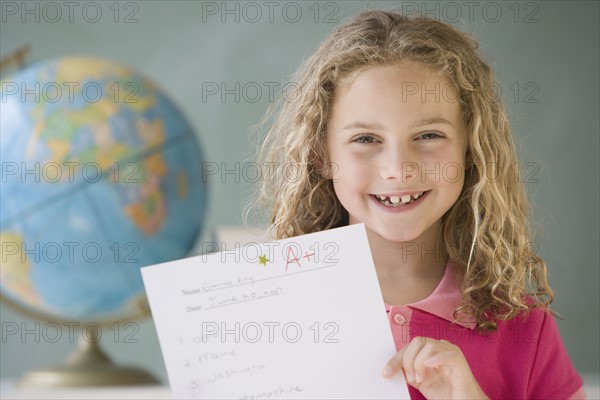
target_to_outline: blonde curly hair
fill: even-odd
[[[465,169],[465,183],[460,197],[442,218],[441,232],[446,253],[457,267],[462,294],[461,306],[455,311],[455,318],[467,314],[474,316],[480,329],[493,331],[497,326],[495,320],[505,320],[536,307],[546,308],[553,301],[553,293],[548,283],[546,264],[530,247],[530,226],[528,222],[528,203],[524,186],[520,178],[515,147],[506,112],[494,89],[491,69],[477,52],[478,43],[467,34],[447,24],[426,17],[408,17],[394,11],[370,10],[361,13],[336,29],[304,63],[293,76],[293,81],[300,89],[293,100],[282,97],[268,111],[260,126],[268,126],[266,135],[258,151],[257,160],[260,165],[272,167],[271,173],[261,180],[257,204],[268,210],[275,238],[285,238],[347,225],[348,215],[336,196],[330,175],[326,142],[327,122],[340,84],[364,69],[407,61],[420,63],[445,76],[457,91],[468,136],[467,165]]]

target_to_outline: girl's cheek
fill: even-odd
[[[378,153],[373,149],[368,149],[360,148],[353,150],[349,150],[347,154],[349,158],[353,160],[354,161],[365,161],[370,160],[376,158],[376,157]]]
[[[455,151],[448,149],[436,149],[429,152],[422,154],[422,160],[425,165],[430,165],[433,167],[446,168],[449,166],[458,166],[464,168],[465,157],[462,152]]]

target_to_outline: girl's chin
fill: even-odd
[[[405,231],[392,230],[370,229],[367,225],[367,231],[370,235],[379,240],[384,240],[388,242],[399,243],[414,242],[421,236],[422,232],[410,231],[411,232]]]

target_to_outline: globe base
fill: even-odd
[[[96,341],[87,341],[82,339],[77,348],[68,358],[63,366],[35,370],[27,372],[16,384],[22,387],[67,387],[100,386],[145,385],[157,385],[162,384],[157,379],[147,372],[140,369],[115,365],[101,350]]]

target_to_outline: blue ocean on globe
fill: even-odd
[[[207,202],[206,185],[202,177],[200,145],[189,123],[170,100],[153,84],[129,68],[105,60],[82,57],[66,57],[36,63],[1,81],[0,153],[2,166],[0,201],[0,238],[2,254],[0,274],[0,293],[4,299],[35,313],[64,320],[109,321],[139,315],[145,311],[145,294],[139,268],[188,256],[201,230]]]

